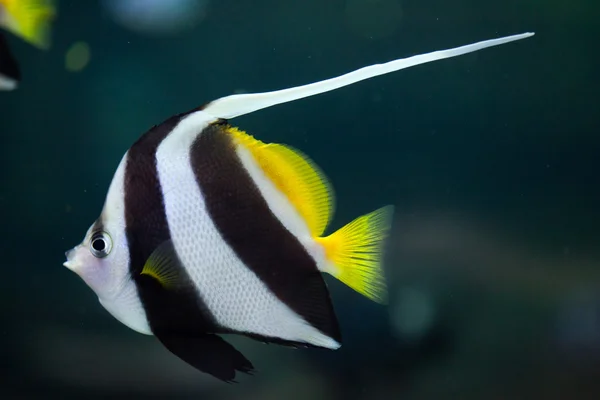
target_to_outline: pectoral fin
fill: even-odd
[[[189,281],[184,278],[180,272],[182,268],[177,257],[172,241],[168,240],[158,246],[150,256],[144,265],[140,275],[146,275],[152,277],[157,281],[166,289],[176,289],[185,286]]]
[[[250,374],[254,371],[254,367],[250,361],[240,352],[218,335],[212,334],[196,334],[192,336],[184,336],[171,334],[154,333],[159,340],[167,349],[187,363],[201,371],[229,383],[235,383],[236,372],[239,371],[245,373]]]

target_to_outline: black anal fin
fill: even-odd
[[[322,348],[308,343],[288,340],[270,336],[266,336],[252,333],[248,332],[233,332],[237,334],[243,335],[252,339],[260,342],[264,344],[274,344],[294,349],[307,348]]]
[[[218,335],[205,333],[192,336],[188,336],[168,334],[155,334],[159,340],[167,349],[192,366],[201,371],[229,383],[235,383],[236,371],[251,374],[254,372],[254,367],[250,361],[240,352]]]

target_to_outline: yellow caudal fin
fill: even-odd
[[[334,192],[325,175],[311,159],[298,150],[282,144],[270,143],[265,143],[234,127],[228,127],[227,132],[232,135],[237,143],[244,146],[250,152],[265,174],[280,192],[284,194],[304,220],[312,236],[317,237],[322,235],[331,219],[335,208],[335,199]]]
[[[331,274],[351,288],[374,301],[383,304],[387,303],[387,289],[383,272],[381,267],[384,243],[389,234],[394,206],[386,206],[375,211],[358,218],[329,236],[314,239],[324,247],[326,258],[330,264]]]
[[[4,0],[6,14],[3,20],[5,27],[10,31],[35,46],[42,49],[48,49],[50,46],[50,26],[56,15],[56,11],[53,0]]]

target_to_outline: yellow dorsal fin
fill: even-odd
[[[175,252],[172,242],[169,240],[157,247],[147,260],[142,269],[141,275],[146,275],[152,277],[162,285],[165,289],[176,289],[184,284],[183,280],[179,271],[183,267],[179,265],[178,259]]]
[[[329,264],[329,273],[356,291],[374,301],[383,304],[387,303],[387,288],[381,266],[383,253],[383,246],[390,230],[394,207],[389,205],[357,218],[329,236],[315,239],[324,249],[326,258]]]
[[[227,132],[231,134],[237,142],[249,150],[265,174],[287,198],[306,222],[312,236],[316,237],[322,235],[333,215],[335,207],[334,192],[325,175],[312,160],[301,152],[286,145],[271,143],[267,144],[234,127],[228,127]]]
[[[56,9],[54,4],[54,0],[4,0],[6,13],[4,24],[7,29],[35,46],[42,49],[48,49],[50,46],[50,25],[56,15]]]

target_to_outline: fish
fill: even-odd
[[[383,263],[387,240],[391,233],[394,205],[386,205],[361,215],[332,233],[327,233],[336,208],[336,196],[328,178],[316,163],[300,150],[284,144],[265,143],[230,123],[231,119],[270,107],[327,92],[364,80],[421,64],[452,57],[530,37],[534,32],[527,32],[368,66],[340,76],[296,87],[268,92],[229,95],[168,118],[139,137],[121,158],[108,189],[100,215],[88,229],[82,242],[67,252],[64,266],[75,273],[93,290],[102,306],[118,321],[141,334],[152,335],[173,354],[200,371],[228,383],[235,382],[239,374],[254,374],[257,370],[249,359],[222,337],[228,334],[244,336],[262,342],[298,348],[340,349],[342,334],[324,276],[329,275],[373,302],[387,304],[388,290]]]
[[[0,0],[0,27],[18,37],[37,48],[44,50],[48,50],[51,45],[50,36],[51,24],[56,15],[56,9],[53,1],[49,0]],[[0,33],[0,90],[7,91],[15,90],[18,86],[21,80],[21,75],[19,66],[16,59],[12,54],[7,41],[4,36]]]

